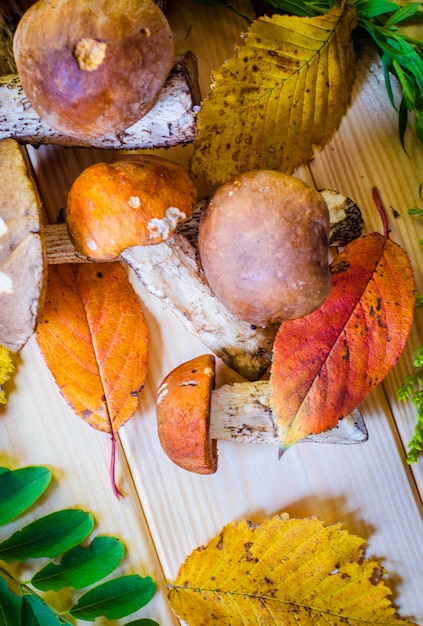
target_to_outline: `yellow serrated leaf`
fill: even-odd
[[[282,15],[260,18],[252,23],[235,55],[214,72],[211,94],[204,101],[198,115],[197,134],[190,166],[194,176],[205,176],[212,183],[222,183],[245,171],[256,169],[275,169],[289,174],[312,158],[316,146],[323,147],[337,129],[350,101],[355,69],[355,57],[350,35],[356,24],[355,8],[346,2],[342,7],[335,7],[325,15],[310,18]]]
[[[412,624],[399,618],[389,599],[390,591],[381,580],[382,570],[377,562],[363,558],[364,540],[343,530],[340,523],[325,526],[318,518],[292,519],[285,514],[272,517],[259,525],[254,525],[245,520],[227,525],[217,537],[192,553],[181,567],[175,584],[170,586],[169,600],[176,614],[192,626],[240,626],[246,624],[265,625],[298,624],[314,626],[321,623],[326,626],[378,624],[404,626]]]
[[[15,368],[13,362],[11,358],[10,351],[4,347],[5,346],[0,345],[0,404],[6,404],[7,400],[2,385],[10,379],[10,375],[15,372]]]

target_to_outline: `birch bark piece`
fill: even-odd
[[[41,204],[36,187],[31,179],[18,143],[11,139],[0,141],[0,330],[0,343],[11,351],[16,352],[22,348],[34,331],[42,305],[46,287],[46,260],[41,218]]]
[[[31,107],[23,91],[18,75],[14,74],[0,76],[0,139],[13,138],[22,143],[35,145],[54,144],[70,147],[85,147],[109,149],[148,149],[174,146],[193,142],[195,137],[196,121],[196,112],[200,104],[201,98],[198,83],[197,64],[196,57],[190,51],[184,54],[176,56],[173,67],[154,107],[142,118],[128,129],[116,135],[105,136],[98,139],[82,140],[58,133],[45,124]]]

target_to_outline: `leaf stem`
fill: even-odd
[[[116,440],[114,432],[111,437],[111,449],[110,472],[110,478],[113,492],[116,498],[119,499],[124,496],[123,495],[118,488],[115,477],[116,455]]]
[[[373,197],[374,201],[382,222],[383,228],[383,233],[386,238],[389,239],[389,234],[390,232],[388,218],[379,193],[376,187],[373,187],[372,192]]]

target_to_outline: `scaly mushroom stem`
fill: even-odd
[[[253,382],[225,384],[211,392],[210,422],[210,439],[225,440],[241,443],[270,444],[278,445],[277,430],[272,415],[269,384],[267,380]],[[311,442],[341,444],[357,444],[367,441],[368,435],[364,421],[360,411],[356,408],[352,413],[341,419],[335,428],[316,435],[310,435],[299,442]]]
[[[198,203],[192,218],[179,227],[179,232],[163,243],[149,246],[134,246],[124,251],[120,258],[128,264],[150,293],[159,298],[177,317],[187,330],[201,339],[223,362],[249,380],[254,381],[262,377],[270,364],[272,347],[277,325],[259,329],[241,320],[228,311],[214,295],[204,278],[198,263],[195,245],[198,229],[198,222],[207,200],[202,198]],[[344,245],[361,234],[362,220],[359,208],[344,196],[335,192],[329,192],[336,195],[338,202],[330,207],[331,235],[335,240],[334,245]],[[89,262],[88,258],[78,254],[69,240],[65,224],[45,226],[47,257],[48,263]]]

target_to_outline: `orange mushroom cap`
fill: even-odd
[[[114,261],[122,251],[131,246],[155,244],[162,242],[172,235],[179,223],[189,218],[195,208],[197,197],[196,187],[184,167],[167,159],[153,155],[127,155],[110,163],[100,162],[87,167],[74,181],[68,195],[66,211],[66,219],[69,235],[76,249],[82,254],[98,261]]]
[[[205,354],[183,363],[168,374],[158,388],[156,402],[156,409],[159,438],[163,449],[167,456],[177,465],[186,470],[201,474],[214,474],[217,469],[217,441],[210,438],[210,415],[211,395],[215,381],[215,357],[210,354]]]

